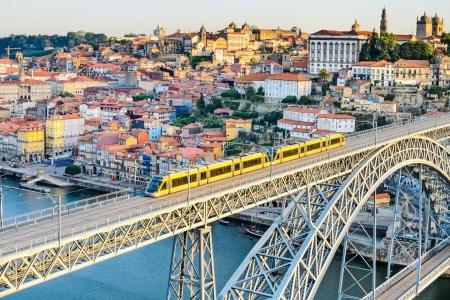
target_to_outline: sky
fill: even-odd
[[[429,16],[437,13],[444,18],[445,30],[450,32],[450,0],[381,0],[321,0],[317,1],[293,0],[130,0],[22,0],[19,1],[10,1],[2,5],[0,21],[0,36],[15,34],[65,34],[69,31],[81,30],[102,33],[113,36],[117,36],[132,32],[150,34],[158,23],[164,26],[169,33],[179,29],[186,31],[198,31],[203,23],[209,32],[221,29],[233,21],[239,26],[244,22],[262,28],[272,28],[279,27],[288,29],[294,26],[301,28],[303,32],[311,33],[323,29],[349,29],[356,18],[364,30],[372,30],[375,26],[378,31],[382,7],[387,6],[389,31],[399,34],[408,34],[415,33],[416,17],[426,12]]]

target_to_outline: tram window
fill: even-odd
[[[236,170],[240,170],[240,163],[236,163],[238,164],[235,164],[235,168],[234,169]]]
[[[312,144],[307,146],[307,150],[308,152],[311,151],[318,149],[319,149],[321,144],[320,143],[319,141],[318,143]]]
[[[331,145],[334,145],[340,143],[340,138],[333,138],[331,141]]]
[[[190,176],[190,182],[194,182],[197,181],[197,175],[195,174],[191,175]]]
[[[188,183],[188,179],[187,176],[183,176],[185,177],[177,178],[172,180],[172,187],[175,187],[186,184]]]
[[[164,182],[161,187],[160,190],[165,190],[167,185],[166,182]]]
[[[205,180],[207,178],[206,173],[207,172],[201,172],[201,176],[200,180]]]
[[[298,153],[298,148],[290,150],[288,150],[283,153],[283,157],[287,157],[297,155]]]

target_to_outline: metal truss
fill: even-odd
[[[63,231],[61,240],[34,245],[31,240],[30,247],[26,247],[20,251],[15,251],[14,246],[10,252],[2,252],[0,258],[0,296],[8,295],[19,290],[68,273],[115,256],[195,228],[203,227],[209,223],[245,210],[254,207],[297,193],[306,188],[306,184],[320,183],[342,175],[349,174],[372,150],[365,150],[359,152],[314,164],[309,167],[289,171],[285,174],[266,178],[238,186],[235,190],[226,193],[214,194],[204,199],[194,199],[188,203],[184,202],[165,210],[129,218],[122,222],[90,230],[77,235]]]
[[[112,223],[109,219],[99,225],[83,224],[86,228],[74,234],[73,227],[63,222],[60,238],[52,237],[43,239],[34,238],[25,244],[13,244],[9,249],[0,249],[0,297],[13,293],[21,289],[29,287],[135,249],[184,232],[193,229],[203,227],[212,222],[263,204],[299,193],[309,187],[335,180],[349,174],[375,151],[372,145],[365,148],[360,148],[333,158],[321,160],[306,166],[285,170],[281,173],[236,185],[232,188],[168,206],[160,209],[137,213],[123,218],[119,215]],[[322,227],[322,223],[316,223],[329,204],[324,200],[319,203],[310,203],[317,211],[302,208],[310,217],[307,222],[297,219],[296,230],[302,230],[301,239],[309,227],[316,234]],[[438,140],[450,136],[450,126],[440,124],[434,128],[424,129],[422,133]],[[304,245],[312,243],[319,245],[321,240],[314,233],[314,237],[308,237],[299,249],[295,248],[292,265],[297,265],[297,254],[305,251]],[[416,150],[416,139],[409,138],[402,140],[395,138],[396,147],[406,152],[404,144],[409,142],[411,156]],[[334,217],[335,226],[327,225],[326,237],[331,232],[340,232],[342,224]],[[419,139],[424,144],[435,145],[431,140]],[[323,248],[323,253],[319,251],[320,255],[325,257],[329,254],[327,248]],[[372,166],[383,165],[380,161],[375,161]],[[345,216],[351,213],[353,207],[349,207]],[[328,241],[327,245],[334,245],[334,241]],[[24,228],[13,229],[19,233]],[[332,199],[332,195],[327,195],[327,199]],[[333,209],[337,214],[340,209]],[[55,224],[48,224],[51,229]],[[292,269],[285,274],[292,274]],[[41,224],[34,224],[34,228]]]
[[[208,226],[203,228],[191,230],[177,235],[174,239],[172,257],[171,272],[167,295],[167,300],[176,299],[191,299],[212,300],[216,299],[216,292],[214,270],[213,248],[211,227]]]
[[[235,273],[220,294],[219,298],[233,299],[312,299],[321,281],[339,246],[355,221],[358,214],[378,186],[396,171],[406,166],[415,165],[427,165],[444,178],[446,183],[450,182],[450,154],[442,145],[427,137],[419,137],[405,139],[390,143],[378,149],[365,158],[343,181],[339,188],[330,194],[321,196],[311,203],[304,194],[298,193],[295,201],[290,204],[286,211],[255,246]],[[279,264],[267,264],[260,253],[265,253]],[[314,184],[310,188],[317,186],[326,182]],[[278,265],[278,270],[272,267]],[[296,210],[295,214],[291,213]]]

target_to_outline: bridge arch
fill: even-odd
[[[411,165],[425,165],[433,169],[450,183],[450,154],[443,145],[427,137],[419,136],[395,141],[376,150],[366,157],[339,185],[335,192],[325,202],[319,213],[302,214],[304,224],[300,224],[297,217],[296,228],[300,228],[295,235],[303,237],[299,247],[286,245],[287,250],[280,250],[279,242],[276,247],[279,254],[291,251],[292,255],[289,259],[284,259],[284,266],[279,268],[282,272],[274,276],[265,270],[263,266],[253,262],[261,259],[260,253],[256,254],[254,259],[249,255],[246,259],[247,267],[240,266],[240,274],[235,274],[220,295],[227,299],[243,298],[258,299],[260,295],[273,299],[313,299],[316,292],[336,252],[359,212],[379,185],[383,183],[388,177],[401,168]],[[275,240],[274,236],[287,228],[278,229],[274,230],[268,240]],[[259,246],[267,248],[267,244],[260,242]],[[281,222],[278,226],[283,227],[285,222]]]

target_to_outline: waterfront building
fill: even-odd
[[[363,43],[366,41],[371,32],[360,30],[359,24],[356,20],[350,31],[325,30],[321,30],[315,33],[311,34],[308,43],[309,73],[314,74],[319,74],[322,69],[324,69],[331,73],[335,73],[345,68],[351,68],[351,66],[359,61],[359,57]]]
[[[39,162],[43,160],[45,155],[45,132],[44,123],[35,121],[33,122],[29,122],[21,126],[18,131],[17,134],[18,155],[21,161],[26,162]]]
[[[68,156],[72,155],[73,149],[77,146],[79,138],[84,134],[85,128],[85,119],[79,115],[75,114],[69,115],[55,115],[46,120],[46,138],[45,136],[46,146],[45,153],[47,157],[55,157],[67,155]]]

